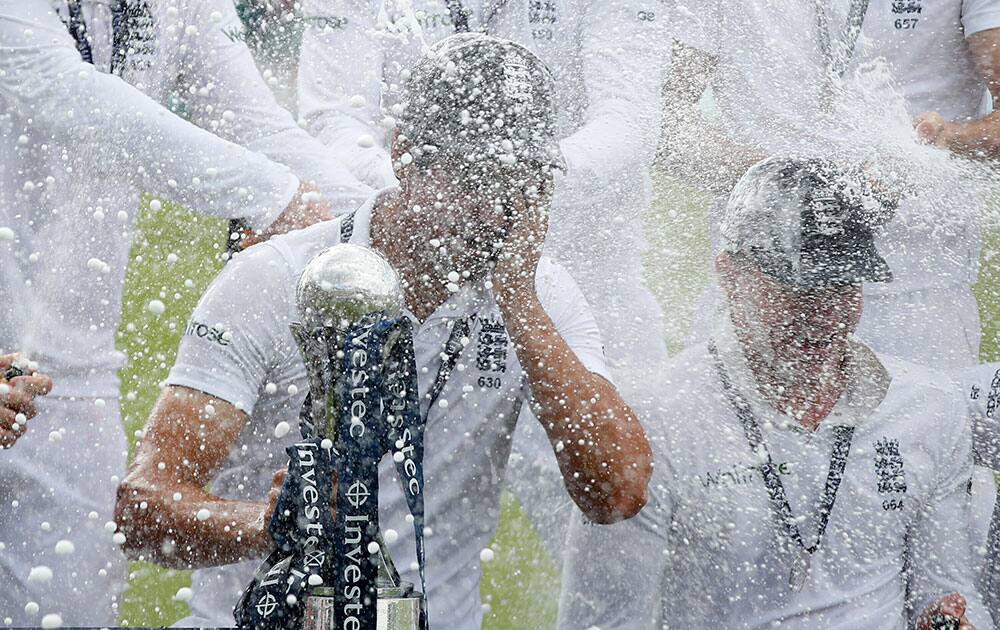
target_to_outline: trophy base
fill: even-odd
[[[406,584],[400,587],[378,588],[377,615],[377,626],[375,630],[420,630],[421,600],[420,593],[414,593],[412,585]],[[331,588],[319,588],[313,590],[306,600],[303,624],[303,630],[338,630],[334,625],[336,602]]]

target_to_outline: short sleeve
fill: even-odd
[[[585,298],[575,282],[564,268],[544,257],[539,264],[536,274],[537,294],[542,306],[552,321],[561,336],[588,370],[610,381],[612,380],[606,358],[600,330]]]
[[[177,359],[167,379],[168,384],[188,387],[222,399],[245,411],[252,410],[269,373],[284,361],[287,350],[284,340],[293,303],[290,287],[296,286],[289,266],[277,250],[268,244],[261,244],[237,255],[211,284],[197,306],[182,336]]]
[[[984,31],[1000,27],[1000,0],[963,0],[962,13],[962,23],[965,37]]]

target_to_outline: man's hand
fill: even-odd
[[[914,119],[913,126],[918,139],[921,143],[935,146],[946,149],[950,149],[956,125],[947,121],[938,112],[928,112],[919,115]]]
[[[917,630],[976,630],[965,615],[967,602],[960,593],[951,593],[926,608],[917,621]]]
[[[531,187],[514,195],[510,226],[497,262],[492,274],[493,290],[499,305],[503,307],[514,307],[536,301],[535,276],[548,228],[549,205],[552,199],[553,181],[550,176],[539,186]]]
[[[48,394],[52,387],[51,378],[32,369],[15,354],[0,356],[0,449],[10,448],[27,429],[27,420],[35,416],[34,397]],[[7,380],[3,375],[15,364],[23,374]]]
[[[145,436],[137,445],[135,457],[125,478],[119,486],[114,520],[126,538],[122,549],[129,557],[151,561],[173,568],[187,569],[241,562],[266,555],[274,547],[264,519],[268,505],[263,494],[255,501],[228,500],[212,495],[206,488],[222,465],[246,424],[247,414],[228,403],[189,388],[170,386],[163,390],[144,430]]]
[[[334,218],[330,205],[316,188],[308,184],[303,183],[285,209],[273,223],[264,231],[260,233],[256,233],[249,231],[243,235],[240,241],[239,249],[243,250],[253,245],[267,240],[271,237],[307,227],[313,224]]]

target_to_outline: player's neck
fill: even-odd
[[[846,367],[848,358],[848,348],[846,343],[832,345],[821,352],[795,350],[778,356],[766,357],[748,343],[743,343],[744,352],[760,393],[774,408],[796,419],[800,425],[814,431],[833,409],[845,389],[847,381]]]
[[[410,235],[401,222],[394,220],[400,201],[397,193],[387,193],[377,199],[372,211],[369,233],[371,247],[383,255],[400,276],[404,291],[404,298],[407,307],[419,321],[423,322],[442,304],[448,299],[449,293],[445,285],[439,277],[441,272],[435,267],[435,260],[429,256],[422,255],[426,248],[412,248]]]

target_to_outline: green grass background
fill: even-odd
[[[225,234],[224,224],[168,205],[154,215],[144,203],[127,277],[118,347],[129,356],[128,366],[121,371],[123,421],[130,436],[143,425],[173,360],[184,326],[201,293],[223,264],[220,255]],[[657,183],[656,200],[645,224],[650,245],[645,257],[645,278],[664,308],[667,323],[666,336],[670,349],[679,349],[692,319],[692,303],[710,277],[707,264],[709,244],[706,198],[666,179]],[[559,587],[558,572],[515,500],[505,493],[502,503],[500,526],[492,545],[496,559],[484,565],[483,598],[489,609],[485,630],[544,629],[554,627]],[[187,614],[187,606],[172,599],[179,588],[190,584],[190,574],[140,563],[131,565],[130,584],[120,611],[120,625],[141,626],[169,625]],[[997,293],[1000,283],[1000,229],[987,231],[980,280],[976,287],[983,323],[982,360],[999,360],[1000,311]],[[163,316],[154,316],[145,309],[151,299],[163,300],[167,307]],[[178,256],[175,262],[167,261],[170,254]]]

